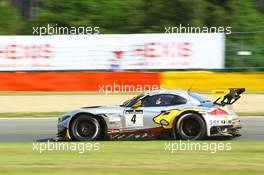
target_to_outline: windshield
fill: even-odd
[[[188,94],[192,97],[196,99],[201,103],[209,102],[209,100],[208,100],[204,97],[196,93],[192,92],[191,92]]]
[[[125,107],[129,107],[133,105],[137,100],[144,96],[144,94],[139,94],[141,95],[136,96],[129,100],[128,100],[121,105],[119,106]]]

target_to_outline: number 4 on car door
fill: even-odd
[[[136,122],[136,115],[135,113],[131,119],[131,123],[132,121],[134,125]]]
[[[125,119],[126,127],[143,127],[143,110],[126,110],[125,113]]]

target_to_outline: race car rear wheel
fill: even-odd
[[[75,118],[71,124],[69,131],[72,140],[81,141],[89,141],[98,139],[98,138],[100,135],[101,129],[99,121],[95,118],[95,117],[83,114],[81,114]]]
[[[182,116],[181,116],[177,122],[175,127],[177,136],[181,139],[184,140],[199,140],[204,138],[206,134],[206,126],[204,120],[198,114],[194,113],[187,113]]]

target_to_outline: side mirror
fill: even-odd
[[[133,107],[131,108],[136,108],[141,107],[142,103],[142,102],[143,101],[139,100],[131,106]]]

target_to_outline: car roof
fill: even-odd
[[[168,94],[183,95],[187,95],[188,93],[188,91],[187,90],[177,89],[160,89],[158,90],[153,91],[147,94],[149,94],[149,95],[164,94]]]

